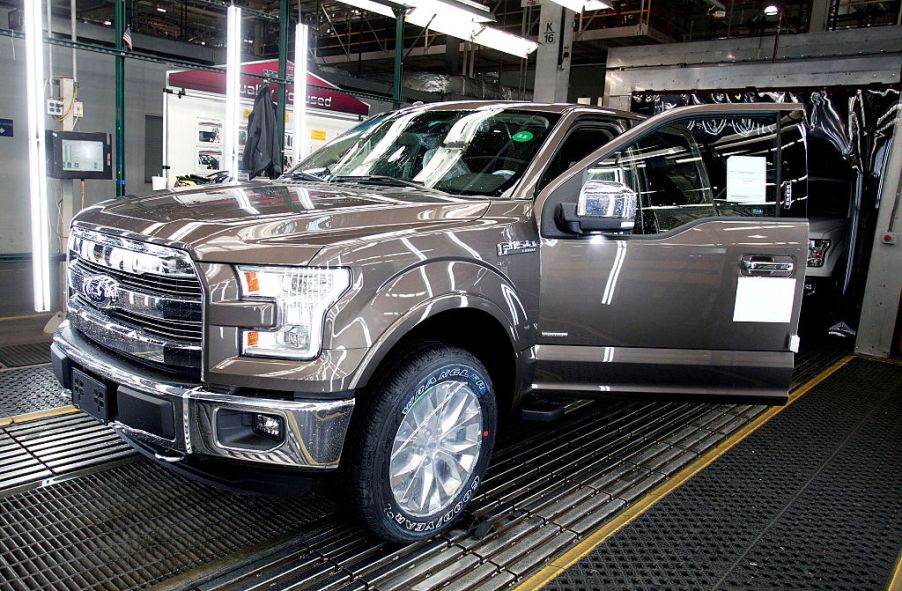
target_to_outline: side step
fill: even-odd
[[[552,423],[560,420],[566,415],[591,403],[591,401],[566,399],[552,399],[548,398],[534,397],[526,401],[521,408],[521,418],[524,422],[545,423]]]

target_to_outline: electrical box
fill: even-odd
[[[47,115],[52,116],[59,117],[63,115],[63,102],[60,100],[51,98],[47,100]]]
[[[48,176],[59,179],[112,179],[111,152],[111,144],[109,135],[104,133],[64,131],[47,131],[47,162]]]

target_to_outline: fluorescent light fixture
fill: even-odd
[[[499,50],[519,57],[524,58],[537,49],[538,44],[534,41],[508,33],[498,29],[483,26],[472,33],[471,40],[479,44]]]
[[[166,13],[168,9],[157,6],[159,7],[156,7],[156,11],[162,13]]]
[[[240,122],[240,89],[241,67],[241,9],[235,6],[230,6],[227,11],[226,108],[224,131],[224,169],[228,171],[233,179],[237,179],[239,168],[238,152],[239,148],[238,134]]]
[[[394,19],[394,14],[392,10],[389,6],[375,2],[371,0],[339,0],[343,3],[360,9]]]
[[[769,4],[764,9],[764,14],[767,16],[775,16],[779,13],[779,9],[778,5],[774,4]]]
[[[41,4],[40,0],[25,0],[24,21],[26,48],[26,93],[27,97],[29,174],[32,250],[34,311],[50,311],[49,220],[46,172],[45,139],[45,127],[43,115],[44,97],[43,34]]]
[[[551,0],[554,2],[574,12],[579,13],[586,11],[590,11],[611,9],[612,5],[601,0]]]
[[[496,21],[487,7],[473,3],[456,2],[455,0],[444,1],[440,0],[404,0],[402,3],[413,8],[415,12],[420,11],[430,14],[428,16],[437,15],[442,19],[451,18],[468,22],[477,22],[486,23]]]
[[[584,3],[583,10],[588,12],[589,11],[603,10],[612,9],[613,7],[612,5],[607,3],[600,0],[589,0]]]
[[[464,0],[404,0],[402,5],[410,7],[404,20],[411,24],[460,39],[466,40],[523,58],[537,49],[538,43],[500,30],[487,27],[485,23],[495,21],[489,11],[476,8],[478,4]],[[390,7],[371,0],[338,0],[345,4],[394,19],[394,13]],[[586,0],[579,0],[582,4]]]
[[[294,162],[299,163],[304,155],[304,149],[307,139],[307,116],[306,112],[307,98],[307,78],[308,26],[300,23],[296,25],[295,34],[294,79],[293,91],[294,93],[293,108]]]

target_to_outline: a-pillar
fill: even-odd
[[[536,53],[536,66],[533,101],[541,102],[566,102],[568,98],[572,42],[575,13],[549,0],[541,0],[539,38],[539,46]]]

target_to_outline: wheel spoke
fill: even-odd
[[[482,441],[482,414],[479,400],[465,381],[446,381],[438,384],[422,394],[402,419],[394,438],[389,463],[389,483],[395,499],[404,510],[415,516],[428,516],[446,510],[460,492],[470,477],[479,457]]]

